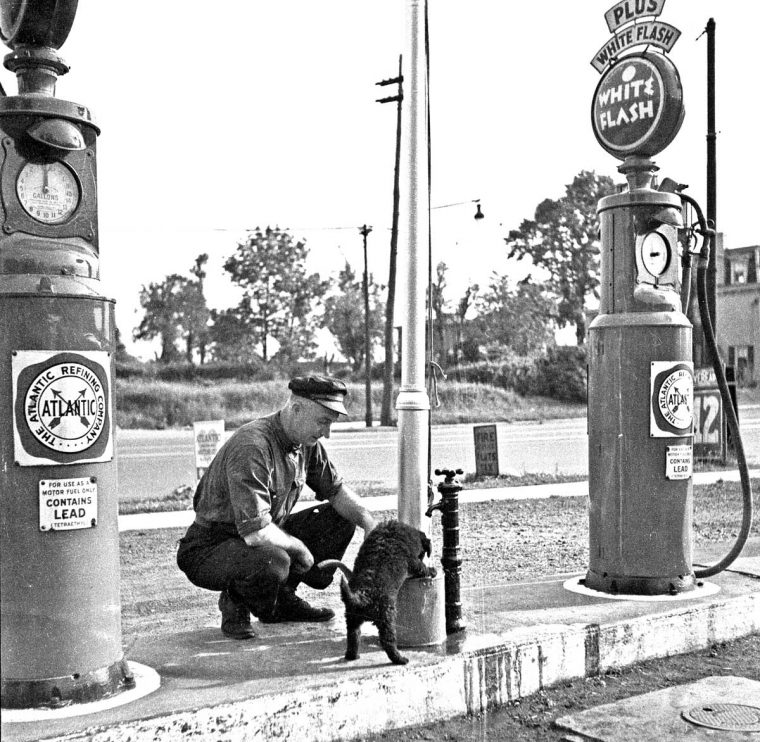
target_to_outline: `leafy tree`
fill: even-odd
[[[575,324],[577,344],[584,344],[586,333],[584,309],[587,297],[592,295],[598,298],[599,272],[599,223],[595,208],[600,198],[615,191],[613,181],[607,176],[598,176],[592,171],[581,171],[566,188],[565,196],[557,200],[546,199],[537,206],[533,220],[524,220],[518,229],[510,231],[506,241],[509,258],[529,257],[535,265],[543,268],[549,273],[549,287],[558,296],[557,321],[561,328],[569,323]]]
[[[139,325],[133,332],[134,340],[151,340],[157,337],[160,341],[160,353],[158,360],[164,364],[179,359],[179,353],[176,344],[180,336],[180,318],[182,310],[182,291],[188,279],[178,274],[170,274],[160,283],[155,282],[141,288],[140,295],[140,303],[145,313]]]
[[[194,349],[198,348],[200,365],[205,362],[206,350],[209,338],[209,329],[210,311],[207,305],[204,290],[204,282],[206,275],[205,265],[208,261],[208,254],[204,253],[197,256],[191,272],[197,280],[186,285],[186,304],[182,323],[186,342],[186,357],[188,362],[192,362]]]
[[[554,343],[554,326],[556,315],[555,304],[551,297],[547,296],[542,287],[532,283],[529,276],[512,288],[509,277],[493,274],[487,292],[478,298],[478,316],[474,324],[482,345],[497,345],[510,348],[518,355],[529,355],[543,351]]]
[[[212,356],[215,360],[239,363],[249,363],[258,357],[255,350],[256,342],[253,329],[250,323],[251,312],[249,300],[245,296],[237,307],[220,310],[211,310],[211,323],[209,335]]]
[[[436,266],[435,279],[431,284],[430,300],[435,320],[435,326],[437,338],[439,362],[443,361],[442,356],[445,352],[445,312],[448,302],[444,295],[444,291],[447,285],[446,274],[448,270],[446,263],[441,261]]]
[[[325,325],[333,335],[341,352],[351,364],[354,371],[358,371],[365,361],[365,329],[363,280],[357,280],[356,275],[350,264],[346,262],[343,270],[339,273],[337,285],[338,292],[325,300]],[[385,306],[379,295],[380,288],[369,275],[368,280],[370,307],[369,325],[370,341],[373,346],[383,336]]]
[[[244,326],[255,344],[261,344],[264,362],[270,358],[268,338],[275,338],[280,346],[279,355],[287,360],[313,356],[314,350],[313,338],[318,320],[314,312],[330,284],[321,280],[317,273],[308,274],[305,266],[308,250],[304,241],[297,241],[285,230],[267,227],[264,231],[258,229],[237,246],[236,252],[226,260],[224,267],[233,281],[243,289],[245,295],[237,308],[238,323]]]
[[[132,334],[135,340],[151,340],[159,337],[161,349],[159,360],[165,363],[177,360],[181,357],[176,344],[183,338],[185,342],[185,357],[192,364],[194,350],[201,342],[205,343],[209,313],[204,295],[202,282],[205,275],[203,267],[208,259],[207,254],[199,255],[191,272],[197,277],[195,281],[179,274],[170,274],[161,282],[155,282],[141,288],[140,302],[145,314],[139,325]],[[201,352],[201,363],[205,354],[205,347]]]
[[[456,312],[456,339],[455,352],[457,361],[461,359],[471,361],[476,360],[477,352],[477,342],[473,343],[472,340],[465,337],[466,327],[466,316],[470,309],[474,305],[481,287],[477,284],[470,283],[467,287],[463,295],[458,302]]]

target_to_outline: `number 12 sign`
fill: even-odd
[[[695,388],[694,393],[694,454],[696,458],[723,458],[723,444],[724,438],[722,401],[719,389],[703,389]]]

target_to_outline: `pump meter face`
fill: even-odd
[[[649,274],[655,277],[661,276],[666,270],[670,262],[670,256],[671,248],[669,242],[663,235],[656,231],[647,233],[643,238],[640,247],[642,264]]]
[[[54,161],[47,163],[30,162],[24,165],[19,174],[16,186],[17,195],[22,206],[29,215],[36,220],[45,224],[59,224],[65,222],[76,210],[80,200],[80,186],[74,174],[63,162]]]

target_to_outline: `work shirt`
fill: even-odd
[[[273,522],[278,525],[289,515],[299,498],[305,483],[313,490],[319,500],[329,499],[339,491],[342,482],[320,441],[311,446],[296,445],[286,436],[278,413],[242,425],[220,449],[199,482],[194,498],[195,522],[202,526],[221,524],[234,524],[241,538],[261,529]]]

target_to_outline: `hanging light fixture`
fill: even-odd
[[[484,215],[481,209],[480,201],[476,199],[475,204],[476,202],[476,212],[474,216],[475,221],[476,220],[480,220],[484,218]]]

